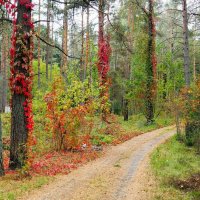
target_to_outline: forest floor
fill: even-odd
[[[128,200],[132,199],[143,200],[152,200],[154,196],[154,192],[157,187],[157,183],[150,169],[150,154],[152,150],[172,136],[175,132],[174,127],[171,126],[146,133],[138,136],[122,144],[115,146],[110,146],[102,157],[83,166],[67,175],[56,176],[53,182],[47,185],[42,187],[38,190],[32,192],[19,199],[34,200],[68,200],[66,199],[75,200],[115,200],[119,199]]]

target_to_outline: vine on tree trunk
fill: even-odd
[[[32,36],[34,27],[33,23],[31,19],[31,12],[34,6],[30,0],[8,1],[0,0],[0,5],[3,5],[6,9],[9,15],[12,16],[13,27],[13,31],[11,39],[10,60],[10,69],[11,73],[10,82],[10,88],[12,97],[11,101],[12,115],[11,152],[10,168],[22,167],[25,163],[25,159],[28,164],[31,160],[30,152],[31,146],[35,144],[35,140],[32,135],[34,122],[33,123],[32,106],[32,96],[31,92],[32,90],[33,72],[32,68],[33,52],[33,40]],[[16,106],[19,110],[22,106],[24,111],[20,113],[21,114],[24,122],[21,124],[25,125],[22,128],[18,126],[21,122],[18,121],[22,118],[17,117],[19,113],[14,113],[16,110]],[[25,130],[25,132],[19,133],[19,130],[15,130],[18,128]],[[23,139],[19,140],[19,134],[21,134]],[[15,108],[15,111],[12,109]]]

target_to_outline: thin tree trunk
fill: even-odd
[[[50,0],[47,0],[47,24],[46,35],[47,37],[46,39],[49,43],[50,37]],[[49,78],[49,65],[48,67],[49,63],[49,58],[50,52],[49,45],[46,45],[46,80],[50,79]]]
[[[193,79],[195,83],[196,79],[196,38],[194,35],[194,43],[193,52],[194,56],[193,61]],[[196,31],[196,19],[195,17],[195,21],[194,24],[195,22],[194,27]]]
[[[182,0],[183,12],[183,30],[184,46],[184,65],[185,81],[186,87],[190,88],[190,67],[189,50],[189,36],[188,25],[188,21],[187,4],[187,0]]]
[[[6,55],[5,42],[5,30],[3,30],[2,33],[2,39],[1,54],[1,59],[0,74],[1,78],[0,76],[0,85],[1,89],[0,94],[0,109],[3,113],[5,109],[5,106],[3,102],[3,101],[5,94],[3,86],[4,88],[4,80],[5,72],[4,74],[6,66],[5,65],[6,56],[5,53]]]
[[[2,107],[2,98],[0,98],[0,176],[3,176],[4,174],[3,158],[3,152],[2,137],[2,123],[1,119]],[[2,73],[1,69],[1,65],[0,68],[0,94],[2,94],[2,84],[1,84],[3,80],[2,74],[1,71]]]
[[[104,37],[104,4],[105,4],[104,0],[99,0],[99,29],[98,44],[99,49],[101,46],[99,46],[103,43]]]
[[[41,61],[41,43],[39,38],[38,41],[38,88],[42,87],[41,86],[41,72],[40,68],[42,67],[40,67]],[[38,4],[39,8],[38,15],[39,15],[38,18],[39,16],[38,21],[39,19],[38,28],[38,35],[40,36],[41,29],[41,25],[40,21],[41,17],[41,0],[39,0],[39,6]]]
[[[5,173],[4,172],[3,157],[3,151],[2,136],[2,125],[1,114],[1,110],[0,113],[0,177],[4,175]]]
[[[130,47],[133,43],[132,39],[132,35],[134,31],[134,22],[133,9],[130,3],[128,11],[128,17],[127,22],[128,20],[128,25],[129,29],[127,37],[129,41],[129,45]],[[124,121],[128,121],[129,119],[129,100],[127,99],[128,89],[126,85],[125,88],[125,94],[123,98],[123,109]],[[130,80],[131,69],[130,65],[126,64],[126,62],[131,63],[131,57],[132,55],[128,52],[127,51],[127,56],[126,60],[124,60],[125,67],[124,72],[125,70],[125,78],[126,80]]]
[[[53,73],[52,75],[53,71],[53,48],[51,48],[51,56],[50,61],[51,59],[50,70],[50,81],[52,81],[53,77]],[[54,21],[53,16],[52,14],[51,17],[52,23],[51,32],[51,36],[53,42],[54,38],[53,39],[54,35],[53,32],[54,34],[54,24],[53,19]]]
[[[1,105],[0,105],[2,112],[5,112],[5,108],[7,104],[7,98],[8,80],[7,74],[8,58],[8,39],[9,41],[7,30],[8,32],[8,25],[6,24],[4,24],[2,34],[2,38],[1,59],[1,67],[2,78],[1,82],[2,86],[2,90],[0,98],[1,98]]]
[[[82,15],[81,20],[81,77],[82,81],[85,80],[85,75],[84,60],[84,10],[82,7],[81,17]]]
[[[63,26],[63,37],[62,44],[63,50],[67,55],[68,51],[68,15],[67,4],[65,4],[64,11]],[[67,58],[63,53],[62,55],[62,61],[61,74],[64,75],[62,76],[66,78],[67,77],[66,74],[67,66],[68,62]],[[65,3],[67,3],[67,0],[65,0]]]
[[[87,75],[87,73],[86,75],[87,71],[89,63],[90,47],[90,34],[89,30],[90,32],[89,17],[90,13],[89,12],[89,6],[87,6],[87,23],[86,27],[87,25],[86,40],[86,51],[85,60],[84,77],[88,76]],[[91,80],[89,82],[90,86],[89,87],[91,86]],[[89,67],[90,71],[91,71],[91,70]],[[91,79],[91,77],[89,78]],[[91,75],[91,72],[90,73]]]

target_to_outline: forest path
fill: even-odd
[[[43,187],[37,191],[34,191],[24,198],[28,200],[131,200],[135,199],[140,200],[148,200],[152,199],[152,188],[155,183],[149,172],[149,154],[152,150],[172,136],[175,132],[174,126],[171,126],[146,133],[136,137],[120,145],[110,147],[102,157],[83,166],[67,175],[60,176],[52,183]]]

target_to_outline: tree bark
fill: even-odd
[[[67,4],[65,4],[64,9],[63,25],[63,35],[62,46],[63,50],[67,55],[68,51],[68,15]],[[63,54],[62,55],[62,62],[61,73],[66,80],[67,76],[66,73],[68,61],[67,58],[68,57]],[[65,3],[67,3],[67,0],[65,0]]]
[[[28,98],[23,92],[18,92],[15,87],[23,88],[23,84],[20,82],[15,82],[11,87],[11,133],[10,156],[10,161],[9,166],[11,169],[20,168],[24,165],[27,158],[27,145],[28,133],[29,133],[27,125],[28,125],[27,118],[25,114],[24,104],[27,102]],[[31,43],[32,39],[31,34],[31,25],[27,21],[31,22],[31,9],[26,7],[26,4],[22,4],[18,0],[17,11],[17,16],[16,25],[17,29],[16,36],[16,45],[15,49],[16,53],[14,57],[14,64],[11,70],[12,71],[11,75],[11,79],[15,80],[19,76],[25,77],[25,79],[31,80],[31,75],[29,69],[30,64],[31,66],[32,54],[32,50]],[[30,84],[28,84],[26,90],[29,91]],[[28,69],[24,68],[25,64]],[[27,19],[23,16],[26,15]]]
[[[47,25],[46,34],[47,38],[46,39],[48,43],[50,39],[50,0],[47,0]],[[50,79],[49,78],[49,68],[48,64],[49,66],[49,62],[50,50],[49,45],[46,45],[46,80]]]
[[[50,81],[54,80],[53,79],[53,48],[51,48],[51,56],[50,61],[51,59],[50,63],[51,61],[50,68]],[[53,23],[54,20],[53,15],[52,13],[51,18],[52,23],[50,24],[52,24],[51,31],[51,38],[53,42],[54,40],[54,33],[53,35],[54,31],[54,21]]]
[[[2,51],[1,62],[1,71],[0,69],[2,76],[2,81],[1,79],[2,84],[1,99],[1,105],[0,105],[2,112],[5,112],[5,108],[7,104],[7,98],[8,80],[7,74],[8,58],[8,32],[7,34],[8,28],[7,24],[4,24],[4,25],[2,33],[2,46],[1,53]]]
[[[0,177],[4,175],[5,173],[4,172],[3,157],[3,151],[2,136],[2,125],[1,114],[1,110],[0,113]]]
[[[156,51],[155,47],[156,31],[154,17],[154,0],[149,0],[149,4],[148,21],[148,51],[146,71],[147,73],[146,93],[146,114],[147,124],[150,124],[154,122],[155,103],[156,95],[156,68],[157,64],[156,57]]]
[[[40,76],[41,70],[40,71],[41,66],[40,68],[41,56],[41,43],[39,38],[38,41],[38,88],[40,88],[41,84],[41,74]],[[38,4],[39,8],[38,13],[39,11],[38,16],[38,21],[39,19],[38,28],[38,35],[40,36],[41,29],[41,25],[40,21],[41,17],[41,0],[39,0],[39,6]]]
[[[90,17],[89,6],[87,6],[87,23],[86,27],[87,25],[86,29],[87,27],[86,36],[86,48],[85,63],[85,68],[84,66],[85,76],[84,74],[85,78],[87,76],[87,72],[88,66],[90,71],[89,87],[91,87],[91,76],[92,76],[91,72],[92,74],[91,70],[91,66],[89,66],[89,62],[90,50],[90,32],[89,17]]]
[[[82,6],[81,19],[81,78],[83,82],[85,79],[85,75],[84,60],[84,10]]]
[[[105,4],[104,0],[99,0],[99,31],[98,42],[99,48],[102,46],[99,46],[103,43],[104,37],[104,8]]]
[[[124,110],[123,108],[124,121],[128,121],[129,119],[129,115],[128,104],[128,100],[125,98],[124,97],[123,104]]]
[[[3,158],[3,152],[2,137],[2,124],[1,117],[2,109],[0,106],[0,176],[3,176],[4,174]],[[2,94],[2,86],[1,88],[2,84],[1,83],[3,79],[1,72],[0,70],[0,94]],[[0,98],[0,105],[2,105],[2,98]]]
[[[182,0],[183,14],[183,30],[184,46],[184,67],[185,81],[186,87],[190,88],[190,66],[189,49],[189,36],[188,25],[188,21],[187,4],[187,0]]]

